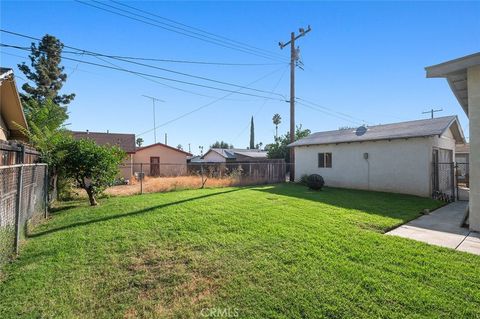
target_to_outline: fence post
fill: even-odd
[[[44,184],[44,202],[45,208],[44,217],[47,218],[48,218],[48,194],[49,190],[48,173],[48,165],[45,165]]]
[[[453,162],[449,165],[451,165],[451,177],[452,181],[451,185],[452,189],[452,200],[455,201],[456,197],[455,190],[455,186],[456,182],[455,177],[456,176],[455,171],[455,163]]]
[[[23,165],[22,165],[18,167],[19,171],[18,173],[17,192],[16,204],[15,221],[15,238],[14,242],[15,250],[15,254],[19,253],[20,231],[21,227],[20,222],[20,216],[22,209],[21,205],[22,205],[23,182]]]
[[[144,176],[143,171],[143,163],[141,163],[140,166],[140,171],[141,169],[140,176],[140,194],[143,194],[143,180]]]

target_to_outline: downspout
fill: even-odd
[[[368,154],[367,152],[363,154],[365,161],[366,159],[367,165],[367,189],[370,190],[370,173],[369,156],[369,152]]]

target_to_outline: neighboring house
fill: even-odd
[[[469,159],[470,147],[469,143],[464,143],[466,144],[458,144],[457,143],[455,152],[456,162],[459,163],[463,164],[467,164],[469,163]]]
[[[133,167],[134,159],[134,155],[136,150],[135,139],[135,134],[110,133],[108,132],[105,133],[101,132],[92,132],[88,131],[71,131],[72,135],[75,139],[89,139],[93,140],[100,145],[104,145],[117,146],[123,150],[127,155],[125,159],[120,168],[120,175],[128,180],[134,174]]]
[[[469,142],[470,146],[469,161],[469,185],[470,189],[469,198],[469,216],[468,220],[470,229],[476,231],[480,231],[480,52],[425,68],[427,78],[446,78],[451,89],[469,119]]]
[[[142,171],[148,176],[174,176],[185,175],[187,171],[187,158],[192,156],[192,154],[176,148],[167,145],[162,143],[158,143],[138,148],[137,148],[134,157],[135,168],[134,173]]]
[[[328,186],[352,188],[410,194],[427,197],[431,195],[434,190],[439,189],[446,192],[451,191],[453,183],[452,174],[442,174],[445,169],[449,169],[453,167],[455,143],[465,143],[462,129],[456,116],[447,116],[438,118],[364,127],[360,127],[355,130],[349,129],[314,133],[289,145],[295,148],[295,180],[299,181],[302,175],[315,173],[321,175]],[[433,165],[433,163],[447,163]]]
[[[201,157],[206,162],[239,162],[245,163],[259,161],[263,161],[267,160],[267,152],[262,150],[254,149],[231,149],[211,148],[206,154]]]
[[[38,152],[24,143],[28,141],[28,137],[24,133],[22,129],[28,130],[28,128],[23,109],[16,85],[12,69],[0,68],[0,165],[9,165],[23,163],[32,163],[38,159]]]

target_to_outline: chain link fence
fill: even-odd
[[[286,164],[284,160],[269,160],[267,161],[243,162],[195,162],[180,164],[158,163],[160,162],[146,163],[124,164],[120,165],[120,176],[123,176],[114,187],[110,187],[106,192],[111,195],[127,195],[156,192],[168,191],[178,189],[189,189],[209,187],[219,187],[249,185],[277,183],[286,181]]]
[[[8,166],[0,166],[0,267],[10,259],[14,254],[18,253],[19,246],[21,239],[27,235],[30,227],[38,223],[47,216],[47,202],[48,184],[47,173],[48,169],[46,164],[19,164]]]

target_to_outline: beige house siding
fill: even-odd
[[[205,162],[226,162],[226,161],[225,157],[221,156],[221,155],[214,151],[209,151],[203,158]]]
[[[417,138],[375,141],[321,145],[303,146],[295,147],[296,160],[295,171],[295,180],[298,181],[302,175],[316,173],[324,177],[327,186],[361,189],[410,194],[427,197],[431,195],[431,163],[433,138],[428,137],[424,138]],[[332,168],[318,168],[318,154],[326,152],[332,152]],[[368,159],[364,159],[364,153],[368,153]],[[441,140],[438,144],[445,142]]]
[[[186,174],[187,170],[187,154],[163,145],[154,145],[154,146],[138,149],[136,153],[134,154],[135,172],[140,171],[140,163],[143,163],[143,170],[147,176],[151,175],[150,157],[159,157],[160,162],[159,171],[159,176],[177,176]]]
[[[8,129],[0,113],[0,140],[4,140],[4,141],[8,139]]]

